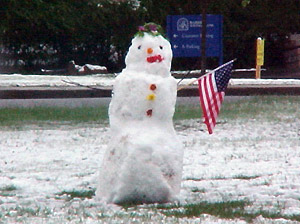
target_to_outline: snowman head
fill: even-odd
[[[139,31],[135,36],[130,47],[125,59],[126,66],[126,70],[130,71],[143,72],[155,75],[163,76],[169,76],[171,67],[172,53],[171,46],[168,40],[165,39],[155,27],[158,25],[149,24],[151,25],[146,24],[145,26],[141,27]]]

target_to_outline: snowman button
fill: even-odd
[[[150,101],[154,101],[156,97],[156,95],[154,94],[149,94],[146,99]]]
[[[152,115],[152,111],[153,113],[152,109],[148,109],[150,110],[147,110],[146,115],[147,113],[147,116],[151,117]]]
[[[157,88],[155,84],[151,84],[150,86],[150,90],[154,91],[155,89],[156,91],[156,87]]]

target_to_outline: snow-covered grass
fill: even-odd
[[[104,204],[93,199],[97,181],[98,170],[108,141],[108,127],[107,116],[103,119],[88,119],[78,120],[72,112],[80,114],[87,108],[65,109],[68,113],[57,116],[48,115],[36,122],[34,118],[22,121],[28,114],[27,109],[18,109],[16,113],[6,112],[12,117],[11,122],[1,125],[0,146],[0,223],[139,223],[143,222],[148,223],[246,223],[252,221],[256,223],[300,223],[300,97],[273,96],[271,97],[250,97],[224,101],[218,123],[212,135],[208,135],[205,126],[201,123],[199,103],[180,104],[174,123],[178,134],[185,146],[184,169],[180,202],[161,205],[144,205],[129,207],[122,207]],[[95,117],[103,112],[96,112],[91,109],[90,116]],[[30,112],[37,110],[46,113],[42,108],[32,108]],[[17,113],[20,121],[15,122]],[[47,111],[55,111],[52,107]]]

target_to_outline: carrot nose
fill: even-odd
[[[153,49],[152,48],[148,48],[147,51],[148,54],[152,54],[153,53]]]

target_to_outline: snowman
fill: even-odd
[[[176,200],[180,190],[182,171],[183,150],[182,143],[177,139],[172,120],[175,109],[177,90],[176,80],[172,77],[170,71],[172,56],[171,44],[160,34],[160,26],[150,23],[142,27],[139,27],[139,31],[133,39],[125,60],[126,67],[116,78],[113,90],[113,96],[109,107],[110,139],[100,170],[99,181],[96,193],[96,197],[109,203],[122,204],[164,203]]]

